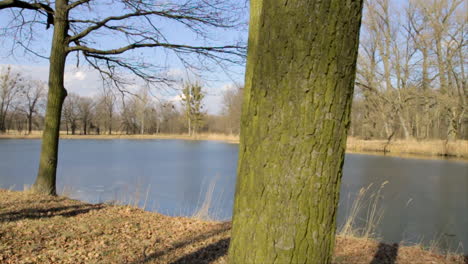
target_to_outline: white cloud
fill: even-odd
[[[223,91],[223,92],[236,89],[236,85],[233,83],[227,83],[221,86],[221,91]]]
[[[168,101],[171,102],[181,102],[182,100],[181,96],[180,95],[176,95],[176,96],[169,97]]]
[[[99,75],[96,71],[88,69],[78,68],[71,66],[67,66],[65,71],[64,78],[64,85],[68,92],[72,92],[84,96],[93,96],[97,94],[102,86],[102,83]],[[49,66],[17,65],[10,65],[13,70],[20,72],[30,78],[47,82],[49,73]],[[3,68],[9,66],[4,64],[0,64],[0,68]]]
[[[217,86],[207,87],[205,91],[207,93],[206,94],[204,102],[207,110],[209,114],[212,114],[217,115],[221,114],[222,108],[223,93],[229,90],[236,89],[236,85],[232,82],[228,82],[230,83],[223,83]]]
[[[78,71],[74,74],[74,78],[78,80],[84,80],[86,76],[86,74],[82,71]]]
[[[171,78],[176,79],[181,79],[186,75],[184,71],[182,69],[176,68],[171,68],[166,71],[166,75]]]

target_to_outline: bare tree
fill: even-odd
[[[23,83],[24,79],[19,73],[12,71],[11,67],[7,67],[7,68],[3,70],[0,76],[1,80],[0,94],[0,133],[4,133],[7,129],[6,124],[8,120],[8,115],[10,110],[14,107],[17,100],[23,88]]]
[[[81,122],[81,129],[83,134],[86,135],[88,134],[91,123],[93,116],[94,107],[94,103],[91,98],[87,97],[79,97],[78,100],[77,105],[78,111],[78,115]]]
[[[163,133],[172,133],[170,134],[179,133],[183,133],[184,131],[184,120],[183,116],[177,109],[173,103],[169,102],[162,102],[161,105],[159,113],[161,117],[161,121],[160,130]]]
[[[112,134],[113,124],[115,121],[116,101],[116,97],[111,89],[104,89],[97,99],[95,110],[95,116],[98,121],[98,125],[102,125],[110,136]]]
[[[45,101],[47,89],[46,88],[46,84],[40,81],[29,80],[25,83],[24,88],[21,93],[22,97],[23,110],[26,114],[28,122],[28,132],[30,135],[32,131],[33,121],[34,115],[38,114],[38,110],[45,105]]]
[[[139,132],[140,134],[144,134],[145,133],[146,117],[147,119],[148,110],[150,102],[150,96],[148,87],[142,87],[134,98],[134,104],[136,117],[138,121],[138,125],[140,130]]]
[[[139,129],[138,122],[139,120],[137,114],[137,104],[136,100],[138,100],[134,97],[125,97],[127,98],[122,98],[121,111],[121,123],[120,121],[121,126],[120,130],[124,130],[126,134],[136,134],[139,132],[138,127]]]
[[[172,52],[184,64],[194,66],[197,58],[204,62],[209,61],[219,64],[223,62],[238,62],[244,55],[246,49],[237,43],[226,44],[211,40],[207,32],[211,28],[219,28],[228,29],[237,26],[239,15],[234,14],[239,7],[227,0],[196,0],[176,1],[120,0],[95,1],[87,0],[57,0],[52,3],[48,1],[2,0],[0,4],[2,16],[9,14],[11,19],[5,27],[3,36],[13,36],[12,43],[36,54],[31,45],[40,30],[37,25],[45,25],[46,29],[53,25],[54,29],[51,43],[48,99],[38,175],[32,189],[38,193],[55,194],[56,171],[58,156],[58,142],[62,106],[67,93],[64,84],[64,72],[68,55],[72,54],[76,55],[77,63],[85,62],[100,73],[104,80],[122,90],[130,83],[125,76],[132,75],[149,84],[169,82],[168,76],[154,73],[166,70],[165,64],[155,64],[134,50],[149,48],[157,49],[163,52]],[[164,29],[164,23],[175,24],[195,39],[197,37],[203,40],[199,45],[192,45],[182,42],[171,41]],[[105,8],[109,16],[102,18],[98,10]],[[112,44],[104,41],[106,35],[112,35]]]
[[[62,115],[64,119],[66,128],[68,134],[70,129],[72,135],[75,135],[78,124],[79,118],[79,112],[78,103],[80,99],[80,98],[77,94],[71,93],[66,97],[68,98],[64,101],[63,110],[63,115]]]
[[[352,127],[353,135],[365,138],[416,138],[420,139],[437,138],[450,140],[458,138],[468,138],[467,129],[468,122],[465,62],[464,55],[467,51],[466,38],[466,16],[460,0],[439,0],[431,1],[411,0],[403,7],[400,2],[392,0],[367,1],[363,21],[363,30],[358,61],[357,94],[353,108],[354,113]]]
[[[230,134],[240,134],[240,122],[242,102],[243,92],[242,94],[243,88],[238,87],[226,90],[223,94],[223,114],[225,118],[226,126],[226,132]]]

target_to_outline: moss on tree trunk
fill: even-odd
[[[242,114],[242,123],[238,173],[233,221],[232,239],[229,254],[230,263],[330,263],[334,240],[336,215],[350,112],[353,92],[361,15],[362,1],[329,1],[307,0],[271,1],[253,0],[251,4],[251,18],[245,92]]]
[[[50,58],[49,81],[49,88],[45,119],[45,125],[42,138],[42,143],[39,168],[37,177],[32,189],[35,192],[52,195],[56,195],[56,174],[58,155],[59,135],[62,105],[67,93],[64,87],[64,76],[65,64],[67,53],[67,48],[66,39],[68,28],[68,11],[66,10],[67,0],[57,0],[56,4],[54,30]]]

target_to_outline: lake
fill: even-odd
[[[157,140],[61,140],[57,178],[57,192],[73,198],[94,203],[111,201],[136,205],[147,210],[174,216],[192,216],[201,208],[206,196],[212,195],[209,214],[212,219],[227,220],[231,218],[235,185],[238,145],[211,141]],[[377,200],[382,216],[374,231],[378,238],[387,242],[423,243],[429,245],[435,242],[440,248],[468,253],[468,162],[460,161],[412,159],[356,154],[346,154],[338,217],[338,227],[342,226],[360,189],[369,186],[369,194],[363,201],[370,201],[379,193]],[[0,187],[20,190],[33,183],[37,172],[41,140],[6,140],[0,140]],[[356,216],[356,228],[363,228],[367,215],[367,207]]]

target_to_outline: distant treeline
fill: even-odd
[[[222,110],[220,115],[208,115],[204,110],[203,97],[203,89],[201,89],[201,96],[194,94],[191,88],[198,86],[189,84],[179,93],[183,104],[178,106],[174,103],[153,97],[147,89],[142,89],[135,95],[126,95],[103,89],[98,96],[92,98],[71,93],[66,98],[62,111],[61,130],[71,135],[108,134],[179,134],[216,133],[238,135],[240,131],[240,120],[242,100],[242,88],[233,88],[223,92]],[[365,84],[358,83],[353,105],[350,136],[365,139],[406,139],[410,138],[423,139],[446,139],[452,135],[452,139],[468,139],[466,109],[457,103],[457,96],[450,96],[433,87],[420,92],[416,86],[399,90],[369,91],[358,87]],[[43,130],[47,85],[42,82],[28,79],[8,68],[3,70],[1,77],[0,110],[0,133],[10,132],[26,134],[33,130]],[[459,106],[463,111],[456,121],[448,110],[457,111]],[[405,96],[406,104],[396,105],[401,96]],[[452,132],[451,122],[455,122],[456,132]],[[410,103],[412,99],[416,101],[421,99],[422,103]],[[432,105],[424,104],[432,99]],[[401,107],[396,111],[394,107]]]
[[[62,110],[61,130],[71,134],[116,134],[120,133],[129,134],[155,134],[159,133],[180,134],[185,133],[194,134],[202,132],[212,133],[239,134],[240,124],[240,112],[242,96],[242,88],[232,88],[223,92],[222,111],[220,115],[210,115],[205,112],[203,103],[204,93],[202,87],[197,84],[186,84],[180,93],[182,105],[178,107],[175,103],[151,96],[150,90],[142,88],[134,95],[125,94],[125,96],[115,91],[103,89],[98,96],[92,98],[71,93],[66,98]],[[15,72],[9,67],[1,71],[0,116],[0,133],[11,131],[22,133],[28,133],[33,130],[43,130],[47,86],[43,82],[31,80],[25,77],[21,73]]]

